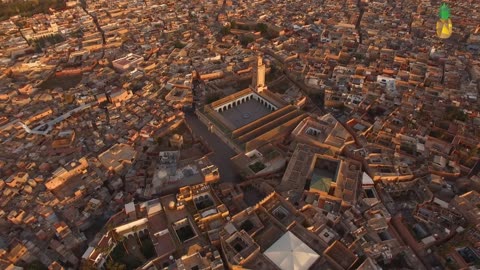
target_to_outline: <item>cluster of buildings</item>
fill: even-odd
[[[315,1],[261,1],[225,0],[189,1],[68,1],[66,9],[28,17],[14,16],[0,24],[0,269],[28,269],[40,263],[50,269],[267,269],[473,269],[480,265],[480,100],[480,4],[476,0],[450,1],[454,31],[450,39],[440,41],[435,34],[437,15],[436,1],[335,0]]]

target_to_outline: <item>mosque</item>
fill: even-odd
[[[196,111],[197,116],[210,130],[218,136],[234,150],[238,153],[249,152],[276,140],[281,140],[290,134],[300,121],[306,117],[306,114],[299,109],[296,105],[289,104],[285,101],[277,94],[269,90],[265,83],[265,77],[266,67],[261,56],[257,56],[253,71],[254,73],[251,85],[247,88],[204,106],[204,108]]]

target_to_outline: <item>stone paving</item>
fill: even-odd
[[[236,129],[246,125],[272,112],[271,110],[270,110],[255,99],[251,99],[232,108],[220,113],[223,117],[231,123]]]
[[[216,165],[219,169],[221,182],[229,182],[238,183],[242,181],[234,166],[230,159],[237,154],[233,150],[213,133],[211,133],[205,125],[193,114],[186,114],[185,117],[186,122],[192,130],[195,135],[201,137],[207,144],[211,148],[213,152],[209,157],[212,163]]]

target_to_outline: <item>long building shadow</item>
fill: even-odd
[[[236,183],[241,182],[241,178],[230,159],[237,154],[233,150],[213,133],[211,133],[205,125],[192,113],[185,114],[185,118],[187,125],[191,128],[194,135],[200,137],[210,147],[213,152],[209,157],[213,164],[214,164],[219,168],[220,174],[220,181],[225,182],[232,182]]]

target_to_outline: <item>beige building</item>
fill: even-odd
[[[113,146],[109,149],[98,156],[98,158],[104,167],[111,171],[119,172],[123,170],[127,166],[133,162],[136,157],[136,151],[130,145],[120,143]]]
[[[31,115],[24,120],[24,122],[27,126],[28,125],[41,119],[51,115],[53,114],[53,110],[51,108],[47,107],[47,108],[41,110]]]
[[[351,205],[356,203],[359,195],[362,178],[362,163],[351,159],[339,158],[331,156],[328,148],[321,148],[313,147],[303,144],[298,144],[288,164],[279,187],[279,190],[287,192],[292,191],[302,192],[306,188],[313,192],[318,193],[323,196],[332,197],[342,201],[344,205]]]
[[[305,216],[279,194],[272,192],[257,204],[244,210],[232,217],[231,222],[224,225],[220,233],[222,250],[230,269],[282,270],[299,269],[322,269],[321,253],[329,246],[316,234],[301,226],[307,221]]]
[[[413,179],[414,177],[413,173],[410,169],[406,164],[396,162],[393,156],[389,156],[382,154],[372,153],[365,157],[364,162],[365,169],[371,178],[375,181],[408,181]]]
[[[26,262],[30,262],[33,259],[26,246],[20,243],[17,243],[9,252],[6,256],[6,257],[10,262],[15,263],[16,263],[21,260]]]
[[[8,186],[13,188],[21,186],[28,181],[29,174],[25,172],[17,172],[17,173],[12,175],[3,182]]]
[[[18,91],[20,94],[27,95],[31,95],[37,91],[37,88],[35,88],[30,84],[28,84],[23,87],[19,88]]]
[[[209,73],[200,74],[200,76],[199,76],[201,80],[205,80],[205,81],[217,79],[225,77],[224,76],[224,72],[221,70],[216,70]]]
[[[184,104],[191,104],[193,101],[193,97],[191,89],[189,87],[174,85],[170,92],[165,96],[165,100],[171,104],[173,106],[177,108],[181,108]]]
[[[54,171],[52,177],[45,183],[46,189],[53,190],[59,187],[72,178],[84,172],[88,168],[88,163],[85,156],[77,161],[75,160],[70,162],[62,167],[61,167]]]
[[[139,64],[143,62],[143,57],[135,54],[130,53],[124,57],[117,59],[112,62],[114,68],[122,72],[126,71],[135,67]]]
[[[73,130],[67,130],[65,131],[59,132],[57,136],[53,142],[52,143],[52,147],[55,149],[60,148],[67,147],[71,146],[75,139],[75,131]]]
[[[133,95],[132,91],[124,89],[118,89],[120,90],[113,91],[109,94],[110,102],[115,104],[130,99]]]
[[[476,191],[471,191],[456,197],[450,202],[451,206],[455,207],[470,223],[477,227],[480,223],[480,210],[478,206],[480,205],[480,194]]]
[[[292,135],[297,141],[311,145],[330,149],[333,153],[338,154],[343,150],[344,145],[348,142],[353,141],[353,138],[349,132],[344,128],[342,124],[335,119],[331,114],[327,114],[319,118],[309,117],[302,120],[297,127],[293,130]]]

